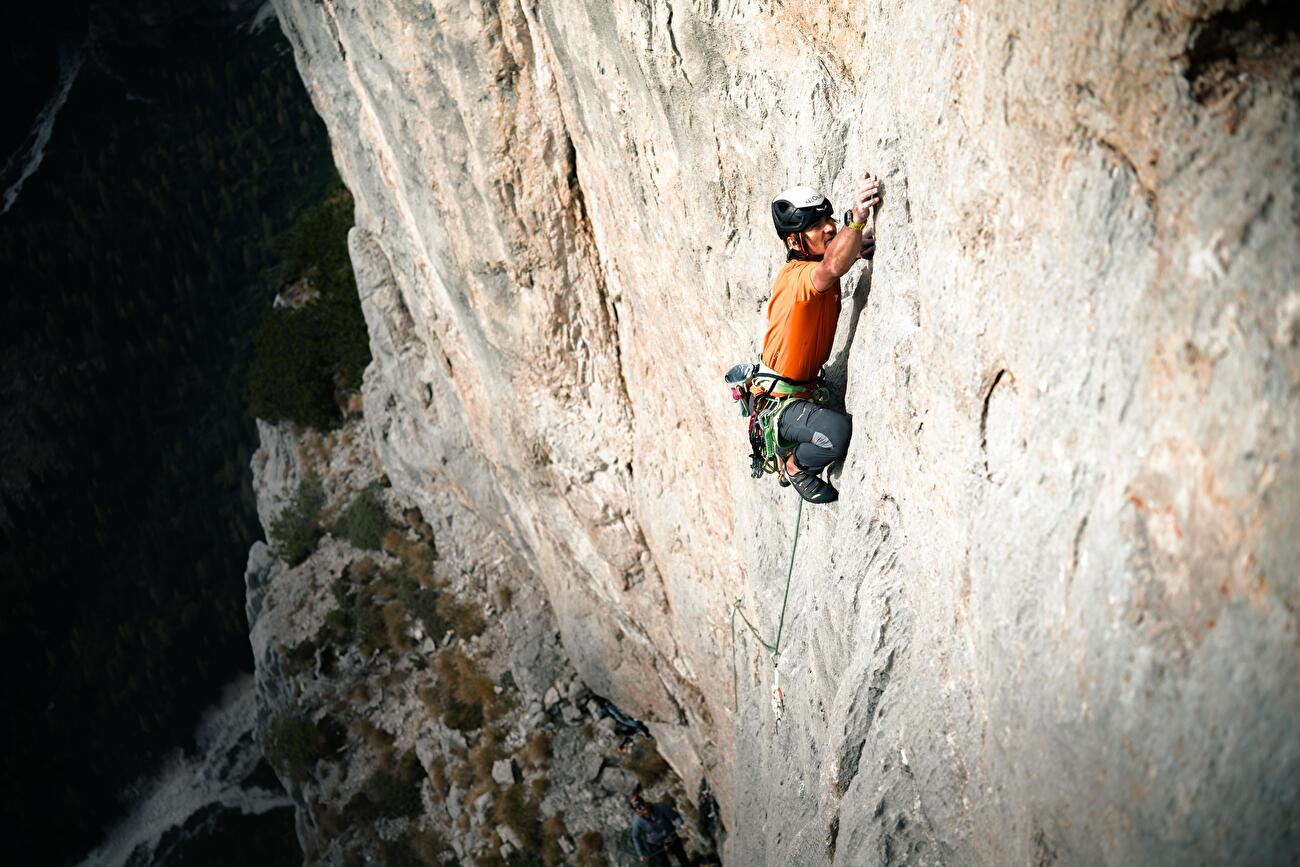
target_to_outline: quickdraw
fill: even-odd
[[[772,698],[772,707],[774,716],[775,724],[778,729],[783,717],[784,709],[784,697],[780,686],[779,667],[774,663]]]
[[[773,684],[771,702],[776,726],[778,730],[784,714],[784,695],[780,685],[779,665],[781,657],[780,649],[788,603],[793,570],[799,538],[802,514],[803,502],[802,497],[799,502],[794,535],[775,643],[767,643],[741,609],[744,603],[743,597],[737,599],[733,604],[730,612],[733,678],[733,707],[738,708],[738,676],[736,662],[736,635],[735,620],[737,613],[759,644],[769,652],[773,668]]]

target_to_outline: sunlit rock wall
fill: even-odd
[[[583,680],[649,721],[664,752],[689,781],[706,774],[722,800],[733,864],[1287,863],[1297,849],[1300,694],[1300,454],[1300,266],[1297,41],[1280,3],[900,3],[275,0],[358,210],[351,245],[376,359],[365,378],[366,415],[391,482],[414,503],[448,490],[534,564]],[[728,613],[736,598],[769,641],[775,634],[796,509],[795,494],[749,478],[743,432],[719,377],[733,363],[754,357],[768,287],[781,258],[767,209],[774,192],[801,180],[822,187],[843,208],[864,168],[885,177],[875,266],[851,273],[830,374],[856,424],[838,505],[806,510],[780,666],[788,711],[778,730],[770,712],[771,660],[742,628],[733,646]]]

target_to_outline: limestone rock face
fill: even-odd
[[[565,648],[588,687],[650,723],[661,749],[689,784],[706,776],[721,803],[733,864],[1283,863],[1294,854],[1300,795],[1300,642],[1300,483],[1300,132],[1295,79],[1300,50],[1278,2],[1066,3],[670,3],[639,0],[274,0],[358,208],[351,246],[375,359],[365,378],[365,416],[384,470],[403,499],[422,506],[448,495],[528,564],[552,602]],[[794,493],[749,478],[744,435],[720,375],[753,356],[770,282],[782,258],[767,212],[772,194],[798,181],[823,188],[842,209],[866,169],[885,178],[875,262],[850,273],[828,378],[842,391],[855,431],[836,506],[805,509],[779,664],[786,717],[774,725],[769,655],[727,616],[736,599],[768,642],[776,631],[796,512]]]

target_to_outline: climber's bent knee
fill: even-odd
[[[818,417],[818,422],[822,425],[822,429],[833,444],[830,450],[831,454],[829,463],[841,461],[845,458],[852,435],[852,416],[822,407],[824,413]]]
[[[846,414],[805,401],[799,401],[794,405],[789,406],[782,414],[778,433],[781,439],[799,444],[792,450],[795,463],[802,469],[817,473],[830,464],[844,459],[852,434],[852,418]]]

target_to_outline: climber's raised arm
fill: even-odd
[[[835,231],[833,218],[830,222],[830,239],[826,242],[824,256],[811,275],[814,290],[820,294],[839,287],[839,281],[863,254],[865,237],[865,229],[872,209],[879,201],[880,182],[868,173],[864,175],[865,185],[858,191],[850,211],[851,221],[839,231]]]

